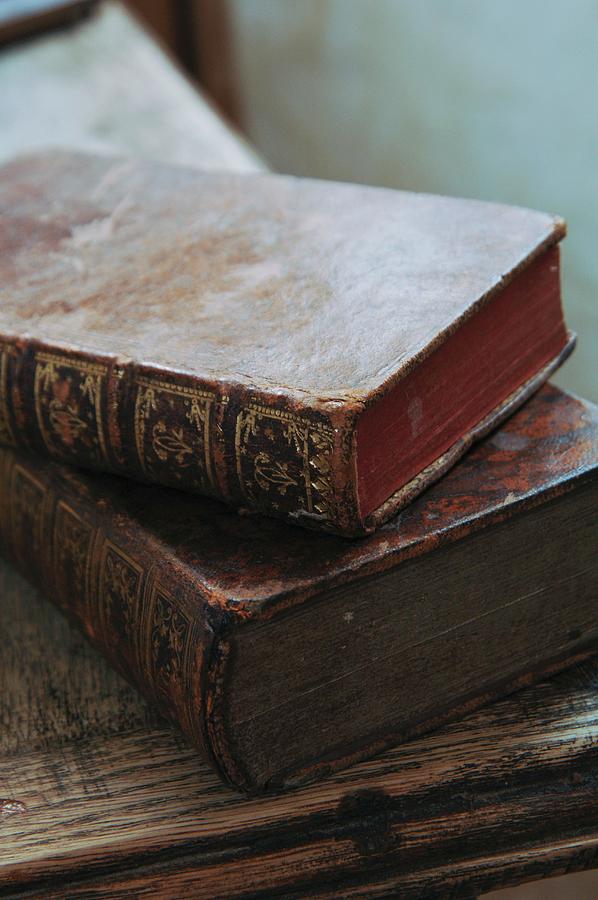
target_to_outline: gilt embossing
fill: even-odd
[[[109,540],[105,540],[100,558],[100,575],[98,599],[100,617],[105,642],[112,650],[114,659],[121,670],[127,674],[134,674],[137,661],[131,658],[131,648],[137,646],[137,625],[139,618],[139,605],[142,591],[143,569],[138,563]]]
[[[293,486],[297,486],[301,477],[301,472],[297,470],[293,470],[290,463],[280,461],[272,458],[266,452],[259,452],[255,458],[254,465],[254,474],[256,482],[262,489],[269,490],[271,485],[275,486],[277,491],[281,495],[285,495],[289,487]]]
[[[40,561],[38,557],[41,541],[46,496],[47,490],[44,484],[36,479],[32,474],[17,463],[13,468],[11,479],[11,519],[13,548],[17,559],[29,569],[33,561],[37,566]]]
[[[85,601],[87,568],[94,530],[68,505],[60,499],[56,511],[54,533],[54,552],[56,579],[58,588],[57,596],[64,599],[64,603],[81,611]]]
[[[15,440],[10,420],[9,407],[9,397],[8,368],[10,355],[12,351],[12,346],[7,343],[0,343],[0,443],[11,446],[15,445]]]
[[[186,487],[209,493],[214,486],[214,479],[211,442],[212,410],[217,399],[213,393],[169,382],[144,378],[138,380],[135,407],[135,438],[139,464],[146,475],[156,480],[177,485],[181,480]],[[226,398],[221,398],[218,403],[226,402]]]
[[[160,420],[154,427],[152,431],[152,447],[157,456],[164,461],[170,459],[174,460],[177,466],[184,467],[189,466],[192,461],[193,449],[189,442],[185,442],[184,431],[182,427],[173,427],[169,429],[164,421]]]
[[[186,646],[190,625],[189,621],[180,609],[176,607],[171,597],[162,588],[157,587],[155,591],[151,630],[151,641],[153,662],[157,686],[167,690],[168,683],[173,681],[180,682],[182,673]]]
[[[63,458],[96,464],[107,461],[102,412],[103,393],[107,370],[107,366],[51,353],[37,352],[35,360],[34,394],[37,423],[46,447],[52,454]]]
[[[334,447],[334,433],[332,428],[302,418],[278,409],[252,404],[238,412],[235,434],[236,470],[240,486],[247,499],[259,506],[266,501],[271,508],[291,513],[302,512],[325,521],[333,521],[335,517],[334,486],[332,479],[332,458]]]

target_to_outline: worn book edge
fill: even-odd
[[[67,463],[108,471],[218,498],[239,508],[260,512],[311,528],[353,537],[368,533],[393,514],[420,483],[425,486],[459,454],[459,442],[432,464],[429,456],[420,463],[428,466],[425,477],[415,476],[415,466],[400,479],[404,485],[389,498],[399,480],[392,481],[361,512],[356,471],[356,429],[361,416],[495,298],[565,236],[566,225],[560,217],[520,210],[523,223],[531,216],[536,225],[496,268],[488,271],[481,285],[465,294],[457,312],[426,336],[421,336],[400,355],[380,360],[350,385],[336,379],[325,387],[268,379],[255,372],[251,375],[210,369],[210,358],[198,367],[192,359],[181,365],[160,363],[150,347],[140,348],[129,338],[112,354],[109,334],[76,333],[70,342],[61,324],[49,332],[42,325],[28,333],[26,320],[0,316],[0,351],[4,370],[0,387],[0,441],[42,452]],[[112,161],[66,151],[41,151],[13,161],[1,170],[8,184],[36,184],[43,204],[53,197],[48,171],[84,171],[113,165]],[[203,180],[195,171],[170,169],[178,190]],[[288,184],[284,176],[261,175],[252,177],[252,184]],[[381,203],[392,202],[393,191],[370,187]],[[320,190],[323,184],[316,182],[306,190]],[[349,184],[334,191],[350,190]]]
[[[358,511],[355,443],[357,410],[341,404],[327,413],[288,406],[286,399],[274,398],[238,385],[222,386],[222,395],[206,388],[210,386],[181,373],[165,373],[136,363],[107,357],[91,360],[83,351],[49,346],[28,338],[0,338],[0,443],[44,453],[63,462],[125,474],[140,481],[155,482],[221,499],[232,505],[348,537],[358,537],[374,531],[444,473],[480,438],[519,407],[572,352],[576,340],[572,334],[561,353],[520,387],[442,455],[361,522]]]
[[[561,366],[574,350],[577,338],[572,332],[568,332],[568,341],[562,351],[531,378],[514,391],[497,407],[432,463],[424,469],[413,479],[398,490],[364,521],[362,534],[370,533],[390,519],[425,489],[445,474],[474,443],[482,439],[510,416],[546,382],[554,372]]]

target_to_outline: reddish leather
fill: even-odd
[[[497,406],[560,354],[568,339],[563,319],[560,295],[559,246],[549,249],[517,275],[498,296],[467,321],[431,353],[425,364],[415,368],[376,403],[368,407],[358,419],[356,448],[360,513],[365,519],[389,497],[388,484],[402,487],[435,461],[488,415],[495,418]],[[389,452],[389,448],[397,448],[399,452]]]

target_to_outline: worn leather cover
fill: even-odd
[[[251,789],[240,774],[245,766],[228,745],[224,724],[227,702],[225,677],[230,635],[238,624],[247,629],[340,585],[363,585],[363,579],[377,576],[451,542],[459,541],[596,479],[598,472],[598,409],[547,385],[501,429],[477,445],[451,472],[388,524],[360,542],[349,542],[333,535],[314,535],[261,516],[240,516],[217,502],[106,475],[94,474],[10,450],[0,450],[0,537],[3,552],[80,627],[92,642],[168,716],[176,721],[186,736],[230,783]],[[314,621],[305,641],[312,642],[318,630]]]
[[[561,361],[554,359],[429,467],[362,522],[356,496],[355,427],[360,412],[394,386],[532,260],[563,236],[563,221],[541,213],[501,205],[269,175],[205,174],[143,162],[52,151],[18,159],[0,170],[0,287],[0,440],[71,462],[206,494],[292,521],[353,536],[374,529],[455,462],[474,438],[498,423],[533,391]]]

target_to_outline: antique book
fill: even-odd
[[[351,537],[373,531],[448,469],[465,450],[520,405],[570,352],[574,341],[564,324],[560,297],[558,240],[564,235],[564,222],[546,214],[494,204],[269,175],[208,174],[136,161],[54,151],[20,158],[0,170],[0,234],[2,239],[0,333],[0,440],[66,461],[216,497],[235,505]]]
[[[449,473],[387,525],[358,543],[332,535],[315,535],[260,516],[241,517],[218,502],[107,475],[88,473],[6,448],[0,452],[0,530],[3,553],[81,627],[90,640],[178,726],[228,784],[249,792],[278,789],[312,779],[438,724],[536,678],[598,651],[598,516],[598,409],[546,385],[498,431],[485,438]]]

